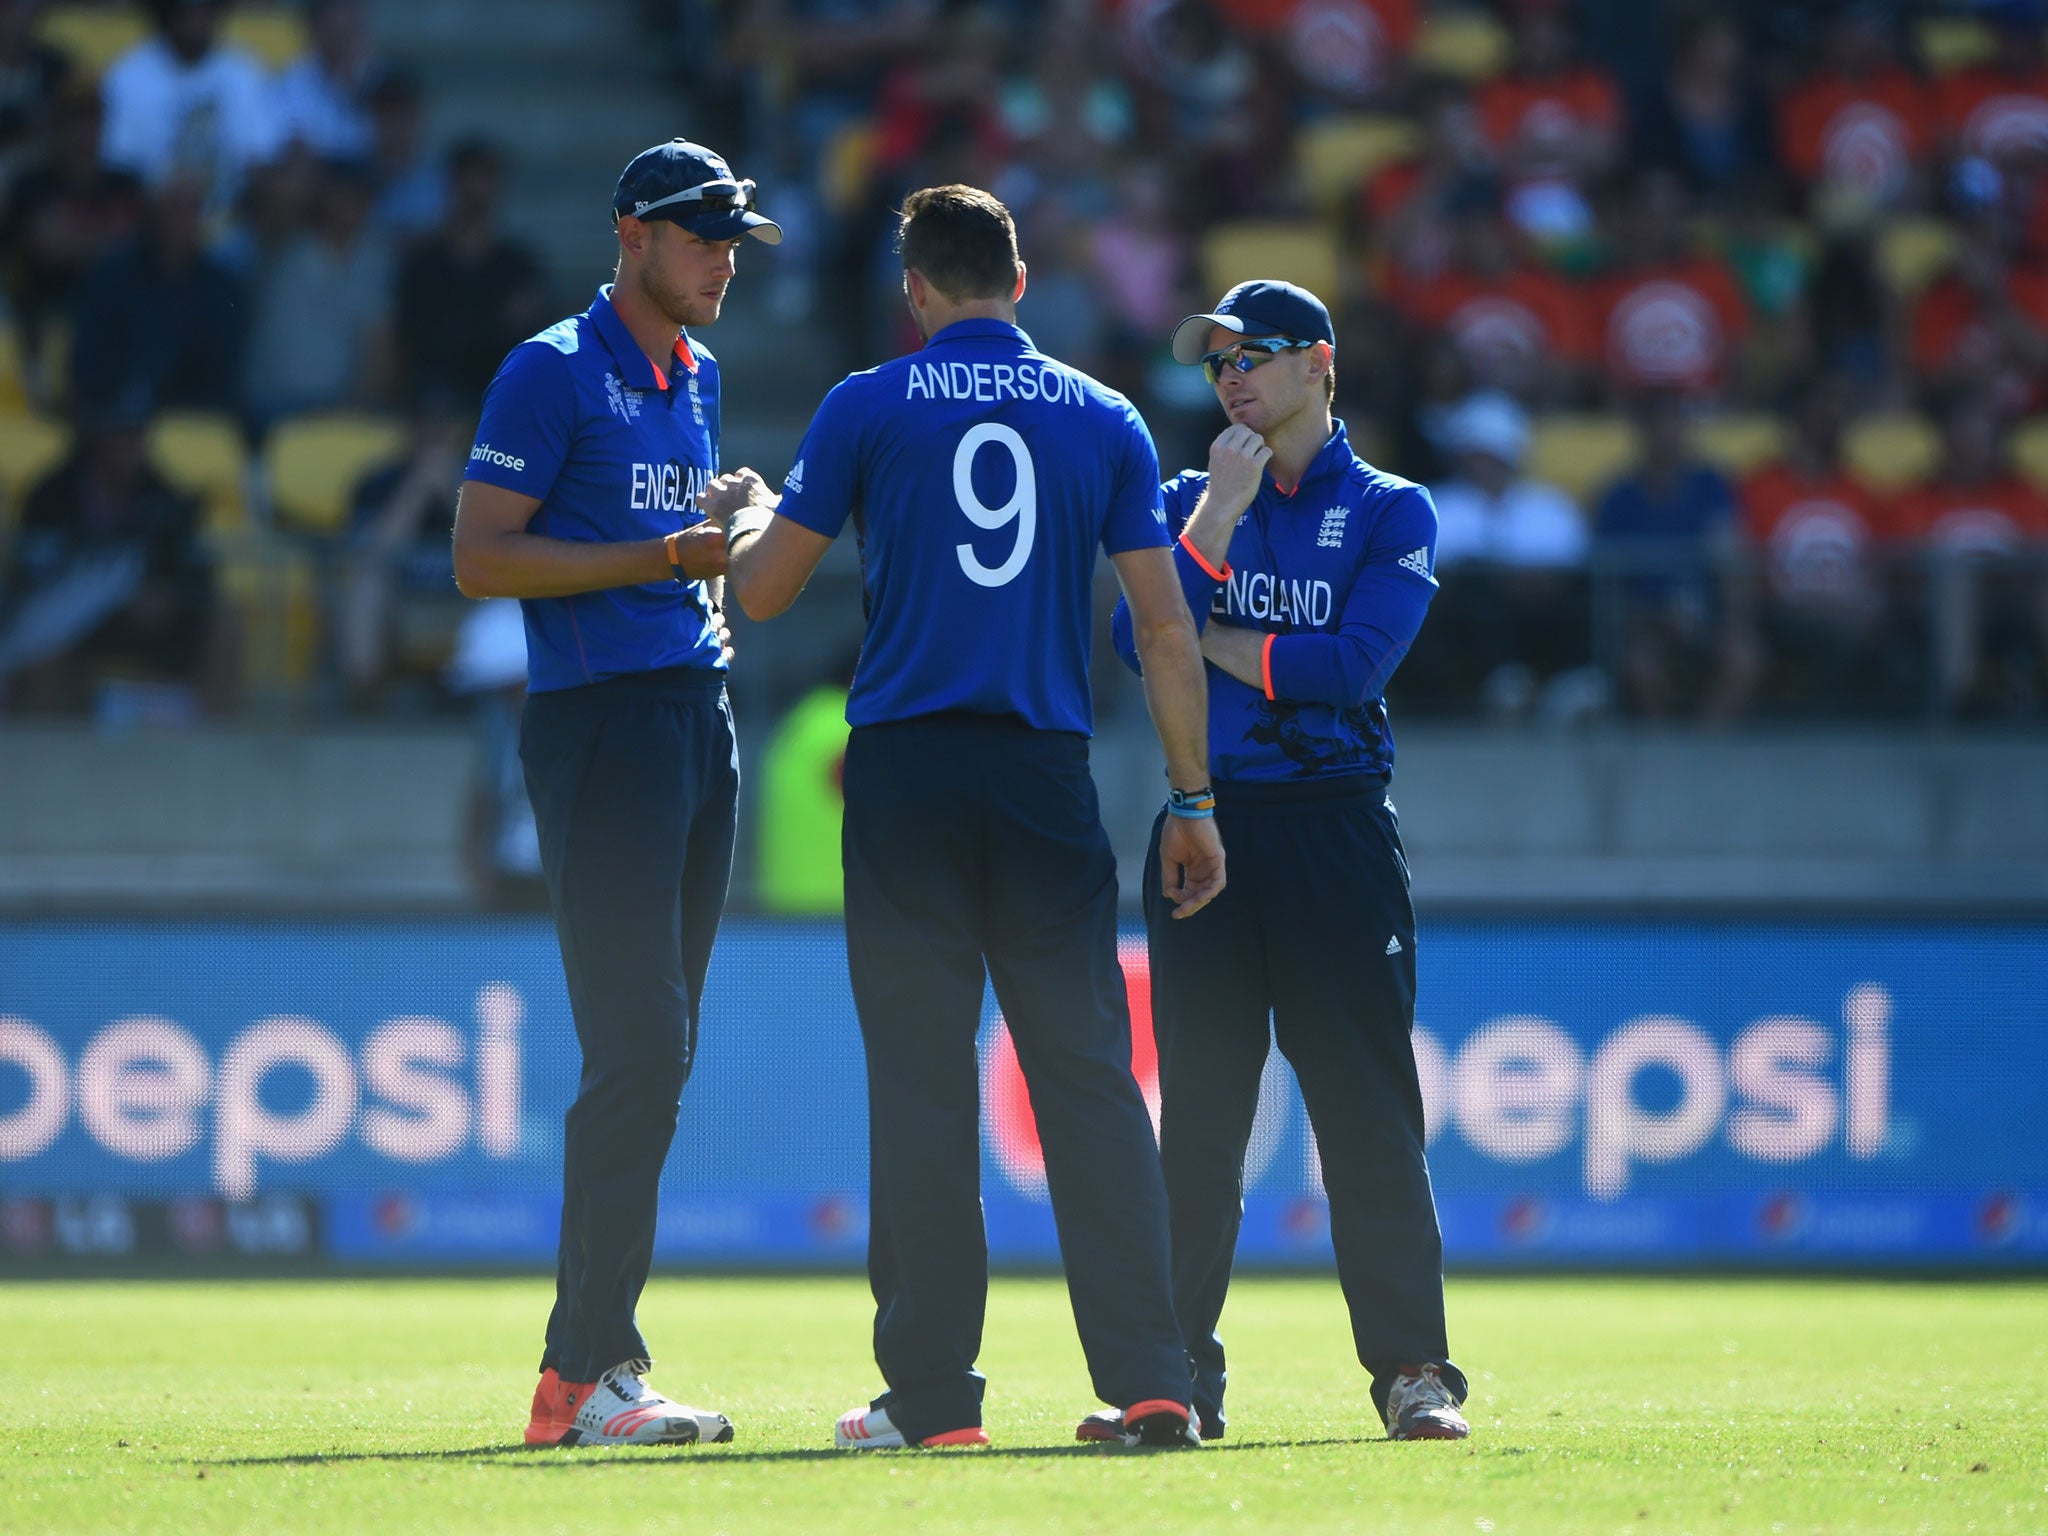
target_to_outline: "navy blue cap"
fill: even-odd
[[[1177,363],[1197,364],[1206,352],[1208,328],[1219,326],[1243,336],[1277,335],[1296,340],[1335,343],[1334,329],[1327,307],[1314,295],[1298,285],[1276,280],[1255,280],[1238,284],[1225,295],[1213,312],[1188,316],[1175,327],[1171,349]]]
[[[747,234],[771,245],[782,242],[781,227],[754,210],[755,183],[738,179],[721,156],[701,145],[679,138],[647,149],[633,159],[621,174],[613,199],[614,219],[628,215],[649,219],[666,219],[707,240],[731,240]]]

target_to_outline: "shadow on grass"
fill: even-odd
[[[557,1446],[495,1445],[457,1449],[368,1451],[195,1459],[187,1464],[205,1467],[317,1466],[330,1464],[458,1462],[499,1464],[522,1470],[559,1470],[622,1465],[685,1465],[698,1460],[710,1464],[864,1460],[874,1458],[926,1460],[1123,1457],[1150,1458],[1172,1451],[1079,1443],[1059,1446],[979,1447],[923,1452],[850,1451],[833,1448],[797,1448],[777,1450],[729,1450],[714,1446],[676,1446],[657,1456],[653,1447],[620,1453],[613,1448],[583,1448],[594,1453],[580,1456]],[[1391,1443],[1375,1437],[1359,1439],[1330,1438],[1291,1440],[1240,1441],[1204,1446],[1206,1452],[1277,1451],[1323,1447],[1366,1447]]]

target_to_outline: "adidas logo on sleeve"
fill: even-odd
[[[1402,557],[1397,562],[1400,566],[1425,579],[1435,583],[1430,566],[1430,552],[1427,547],[1421,547]]]
[[[803,490],[804,468],[804,460],[798,459],[786,477],[784,484],[787,491],[800,494]]]

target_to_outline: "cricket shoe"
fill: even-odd
[[[530,1446],[557,1446],[573,1425],[573,1410],[567,1407],[564,1400],[564,1386],[556,1369],[550,1368],[542,1372],[534,1393],[529,1421],[524,1433],[524,1443]]]
[[[1149,1400],[1125,1409],[1106,1409],[1088,1415],[1077,1425],[1076,1439],[1083,1442],[1112,1443],[1134,1448],[1200,1448],[1202,1440],[1200,1416],[1191,1409],[1167,1400]]]
[[[1385,1416],[1388,1440],[1462,1440],[1470,1434],[1469,1425],[1459,1410],[1460,1404],[1441,1378],[1439,1366],[1431,1362],[1415,1366],[1403,1366],[1389,1388]]]
[[[596,1383],[560,1383],[557,1415],[566,1418],[566,1427],[553,1443],[570,1446],[675,1445],[730,1442],[734,1436],[733,1426],[723,1414],[679,1404],[648,1387],[642,1379],[651,1362],[643,1359],[626,1362],[604,1373]],[[547,1443],[533,1438],[542,1427],[538,1391],[535,1420],[528,1426],[528,1443]]]
[[[841,1416],[835,1425],[834,1444],[839,1449],[878,1450],[920,1447],[983,1446],[989,1444],[989,1438],[981,1426],[970,1426],[939,1433],[914,1441],[907,1439],[893,1423],[884,1408],[870,1407],[852,1410]]]

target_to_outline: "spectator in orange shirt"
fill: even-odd
[[[1992,400],[1966,396],[1952,405],[1944,420],[1944,464],[1934,480],[1901,496],[1896,509],[1896,530],[1918,557],[1906,570],[1900,586],[1906,609],[1918,619],[1931,649],[1934,698],[1941,712],[1974,715],[2014,713],[2039,703],[2048,686],[2048,586],[2042,561],[2048,553],[2048,498],[2006,466],[2003,419]]]
[[[1615,163],[1625,122],[1620,94],[1607,72],[1578,60],[1567,9],[1553,0],[1519,0],[1513,19],[1515,52],[1512,68],[1485,84],[1477,99],[1481,130],[1510,177],[1570,180],[1585,185]]]
[[[1502,389],[1530,401],[1559,404],[1571,393],[1578,373],[1596,357],[1587,299],[1580,289],[1553,273],[1518,261],[1514,244],[1486,188],[1462,197],[1450,224],[1450,263],[1434,274],[1418,275],[1397,271],[1390,283],[1390,298],[1396,311],[1418,330],[1441,332],[1457,347],[1474,387]]]
[[[1689,235],[1689,211],[1682,188],[1670,172],[1648,172],[1615,221],[1616,269],[1593,290],[1593,313],[1598,319],[1602,354],[1610,383],[1617,389],[1672,388],[1706,394],[1720,393],[1739,362],[1737,354],[1750,325],[1736,278],[1722,260],[1694,248]]]
[[[1895,207],[1917,196],[1936,133],[1935,103],[1922,82],[1897,62],[1893,36],[1885,20],[1865,7],[1849,7],[1828,26],[1822,66],[1791,90],[1780,105],[1779,130],[1780,161],[1817,197],[1841,198],[1878,207]]]
[[[1998,0],[1976,8],[1976,15],[1996,28],[1993,50],[1986,60],[1943,77],[1935,86],[1940,125],[1956,153],[1981,157],[2004,169],[2038,169],[2048,157],[2048,62],[2043,55],[2043,29],[2048,23],[2041,0]]]
[[[1952,268],[1928,287],[1913,310],[1910,333],[1910,356],[1916,376],[1929,388],[1991,397],[2004,412],[2027,412],[2040,402],[2044,375],[2048,375],[2048,261],[2016,250],[2000,221],[1988,215],[1964,223]]]
[[[1785,703],[1804,708],[1833,704],[1874,708],[1882,702],[1876,686],[1897,669],[1888,666],[1885,592],[1881,577],[1891,525],[1884,503],[1842,469],[1841,438],[1846,423],[1848,391],[1840,379],[1822,378],[1803,392],[1795,417],[1793,438],[1784,457],[1752,474],[1741,490],[1743,524],[1759,568],[1759,608],[1770,665],[1771,690]]]

